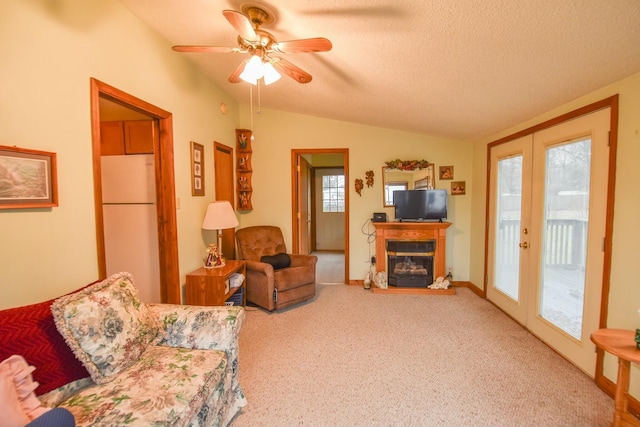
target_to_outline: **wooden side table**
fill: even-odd
[[[640,363],[640,351],[636,346],[635,339],[635,331],[618,329],[600,329],[592,333],[591,338],[597,347],[613,355],[618,357],[618,367],[617,382],[615,396],[615,407],[614,418],[612,424],[613,427],[624,426],[640,426],[640,421],[628,411],[628,394],[630,370],[630,362],[636,363]]]
[[[228,299],[241,288],[243,293],[242,306],[246,305],[246,265],[245,261],[237,260],[228,260],[223,267],[209,269],[201,268],[186,275],[186,294],[185,303],[188,305],[217,306],[223,306]],[[244,275],[245,279],[240,287],[232,288],[228,286],[228,281],[233,273],[240,273]]]

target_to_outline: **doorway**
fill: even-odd
[[[179,268],[174,174],[172,117],[170,113],[91,77],[90,88],[93,163],[94,175],[94,202],[96,222],[96,234],[99,278],[103,279],[107,276],[105,242],[105,226],[103,212],[100,119],[100,99],[105,100],[139,113],[157,122],[159,137],[153,144],[153,157],[155,173],[159,276],[160,298],[162,303],[181,304],[181,289],[179,277]]]
[[[317,235],[323,231],[318,229],[316,207],[318,199],[322,200],[322,191],[318,191],[316,186],[318,181],[322,181],[316,174],[316,170],[331,168],[342,171],[342,190],[336,189],[336,196],[342,199],[340,216],[341,220],[332,225],[333,231],[329,234],[334,235],[338,234],[342,236],[343,257],[335,257],[336,251],[330,251],[334,255],[331,259],[332,266],[336,268],[336,263],[342,263],[337,267],[343,270],[342,283],[349,284],[349,195],[348,188],[345,183],[349,182],[348,175],[348,149],[292,149],[292,197],[293,245],[292,252],[297,253],[310,253],[317,248]]]
[[[603,209],[603,205],[611,201],[612,184],[609,171],[615,148],[611,150],[609,133],[612,128],[612,108],[597,103],[594,108],[504,141],[489,145],[489,170],[486,295],[488,299],[591,377],[595,377],[596,355],[589,337],[600,325],[608,291],[608,260],[611,252],[604,249],[603,241],[610,240],[611,231],[607,225],[610,221],[611,209]]]
[[[228,201],[235,210],[234,182],[233,177],[233,169],[234,165],[233,156],[233,148],[214,141],[214,165],[215,187],[215,200],[219,201],[224,200]],[[227,259],[235,259],[235,229],[231,228],[222,230],[222,252]]]

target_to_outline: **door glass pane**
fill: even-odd
[[[520,237],[522,190],[522,155],[509,158],[498,160],[497,197],[496,211],[495,262],[494,268],[495,274],[495,287],[515,300],[519,300]]]
[[[589,218],[589,203],[591,156],[591,139],[587,138],[554,146],[546,150],[545,182],[542,242],[540,301],[540,315],[547,320],[577,339],[581,337],[584,300],[587,231]]]
[[[322,200],[323,212],[344,212],[345,207],[344,200],[344,175],[326,175],[322,177]]]

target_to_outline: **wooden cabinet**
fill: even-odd
[[[114,122],[100,122],[101,146],[101,155],[121,155],[125,154],[124,149],[124,140],[123,121],[116,121]]]
[[[452,224],[448,222],[378,222],[373,224],[376,230],[376,245],[377,271],[387,271],[387,240],[406,241],[433,240],[435,244],[434,267],[434,277],[445,276],[446,236],[446,229]]]
[[[154,145],[158,138],[158,134],[156,122],[152,120],[137,120],[133,121],[107,121],[101,122],[101,155],[145,154],[153,153],[154,149]]]
[[[239,260],[227,260],[225,265],[218,268],[206,269],[203,267],[186,275],[186,294],[185,303],[188,305],[221,306],[233,295],[242,288],[242,305],[246,305],[246,262]],[[245,276],[245,279],[240,287],[232,288],[229,285],[229,279],[233,273],[239,273]]]
[[[251,201],[252,195],[252,171],[251,158],[252,154],[251,139],[252,131],[245,129],[236,129],[236,176],[237,184],[236,188],[237,200],[237,210],[253,210]]]

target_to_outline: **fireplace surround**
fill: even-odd
[[[376,231],[376,257],[378,261],[376,265],[377,271],[386,271],[389,278],[390,272],[390,262],[388,258],[388,242],[392,240],[392,248],[396,254],[392,261],[396,263],[405,261],[399,258],[398,253],[403,254],[410,251],[404,249],[419,250],[414,247],[428,241],[429,245],[424,252],[417,252],[425,255],[421,258],[431,258],[432,262],[431,279],[425,278],[424,283],[420,280],[420,286],[393,285],[389,279],[389,290],[378,289],[377,291],[385,291],[391,293],[417,293],[433,291],[427,288],[437,277],[446,275],[446,229],[452,224],[449,222],[381,222],[373,224]],[[438,290],[442,293],[456,293],[452,289],[450,290]],[[414,269],[420,263],[414,260]],[[416,281],[421,279],[412,279]]]

